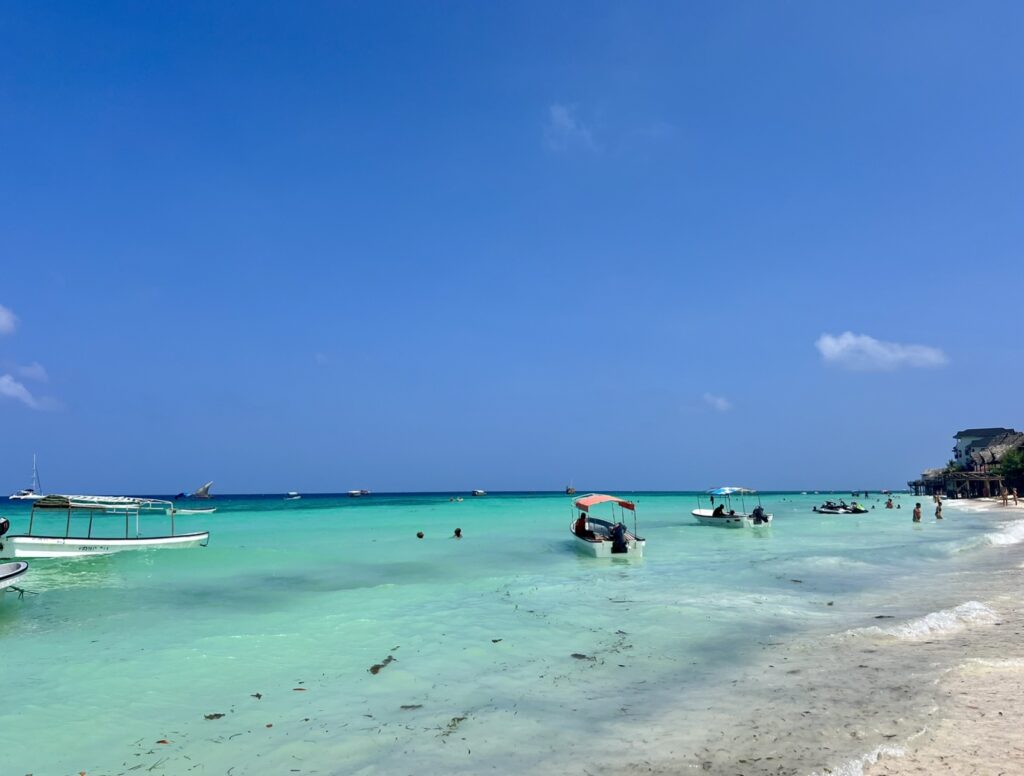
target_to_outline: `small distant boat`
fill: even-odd
[[[361,490],[351,490],[347,492],[347,495],[352,498],[356,498],[366,496],[371,494],[371,491],[363,489]]]
[[[44,558],[73,557],[108,554],[127,550],[148,549],[170,549],[206,546],[209,540],[209,532],[177,534],[175,530],[175,517],[178,513],[172,501],[123,497],[50,495],[33,502],[27,534],[5,536],[10,524],[0,523],[0,557],[40,557]],[[140,515],[149,516],[157,512],[170,515],[170,535],[143,536],[140,530]],[[114,515],[124,517],[124,536],[108,537],[93,536],[94,521]],[[35,521],[54,513],[61,518],[58,524],[64,529],[64,535],[34,533]]]
[[[176,514],[185,515],[212,514],[218,510],[215,506],[210,508],[197,508],[193,509],[183,508],[173,508],[173,510]],[[166,514],[170,514],[171,510],[166,510]]]
[[[299,493],[294,491],[290,491],[285,495],[284,500],[297,500],[303,498]]]
[[[487,494],[488,493],[484,490],[473,490],[470,495],[477,497],[486,496]]]
[[[7,563],[0,564],[0,591],[13,585],[22,577],[26,574],[29,568],[29,563],[22,561],[16,561]]]
[[[739,487],[720,487],[706,492],[711,498],[712,504],[716,495],[722,499],[718,505],[709,509],[697,508],[690,512],[702,525],[710,525],[731,528],[758,528],[770,526],[773,516],[764,510],[755,490]],[[745,513],[745,496],[757,496],[757,506],[749,513]],[[736,511],[733,507],[731,499],[735,496],[740,497],[740,511]]]
[[[595,557],[604,558],[621,555],[642,557],[646,541],[637,535],[635,503],[606,494],[590,494],[575,500],[574,505],[577,513],[570,525],[570,533],[574,536],[576,549]],[[591,508],[604,503],[611,503],[611,516],[615,518],[615,506],[619,506],[621,520],[613,522],[593,517],[590,513]],[[633,514],[634,530],[630,532],[623,521],[625,517],[625,510]]]
[[[32,486],[28,488],[24,488],[9,496],[9,500],[35,501],[43,497],[39,481],[36,458],[36,454],[33,454],[33,463]]]
[[[211,481],[204,484],[193,493],[192,492],[191,497],[201,499],[209,499],[211,497],[209,492],[213,482]]]

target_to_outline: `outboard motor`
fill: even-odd
[[[612,553],[628,553],[628,545],[626,537],[626,527],[620,522],[613,526],[611,530],[612,546]]]

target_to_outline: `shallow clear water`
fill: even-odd
[[[883,510],[881,496],[868,499],[875,511],[863,516],[818,516],[809,510],[826,496],[778,494],[763,497],[776,522],[767,530],[728,530],[695,524],[692,494],[627,494],[638,503],[639,533],[648,539],[646,558],[599,560],[577,554],[569,533],[571,499],[559,494],[509,494],[452,502],[447,495],[216,499],[217,514],[178,518],[178,531],[208,528],[213,536],[207,549],[141,552],[76,560],[35,560],[23,586],[33,594],[0,598],[0,644],[5,664],[0,732],[2,773],[124,773],[137,766],[167,773],[364,773],[597,772],[638,767],[653,751],[699,768],[702,748],[724,724],[764,701],[782,718],[814,694],[766,668],[781,650],[807,675],[866,638],[882,643],[901,634],[848,631],[905,622],[967,601],[948,579],[968,579],[996,564],[999,552],[1016,546],[1018,526],[1002,530],[991,514],[948,504],[941,523],[926,502],[924,523],[911,525],[912,497],[902,496],[902,510]],[[864,749],[865,742],[833,735],[824,715],[815,741],[830,741],[823,765]],[[25,529],[28,507],[4,505],[14,534]],[[961,611],[968,626],[977,611]],[[449,538],[461,526],[464,539]]]

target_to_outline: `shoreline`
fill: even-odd
[[[863,769],[863,776],[916,776],[939,773],[968,774],[1024,774],[1024,742],[1020,734],[1020,721],[1024,715],[1024,608],[1019,605],[1001,619],[998,630],[972,632],[968,649],[972,655],[957,666],[948,670],[939,681],[939,701],[926,728],[913,741],[903,744],[900,752],[881,752],[875,761],[867,763]]]
[[[1007,543],[991,539],[991,562],[969,571],[951,570],[947,577],[930,580],[949,590],[950,604],[939,611],[919,610],[907,619],[883,620],[820,640],[812,639],[772,649],[768,667],[792,676],[783,680],[748,675],[742,679],[744,710],[737,716],[722,715],[722,732],[713,732],[688,752],[676,740],[650,740],[660,754],[607,772],[620,774],[700,772],[749,776],[912,776],[931,774],[1024,774],[1024,745],[1018,729],[1024,716],[1024,596],[1024,547],[1015,534]],[[993,527],[1019,522],[1024,505],[1007,509],[987,502],[982,509],[991,515]],[[964,512],[983,511],[979,505]],[[780,718],[781,708],[791,712]]]

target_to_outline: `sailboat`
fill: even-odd
[[[40,487],[36,459],[36,455],[33,453],[33,464],[32,487],[27,488],[20,490],[9,496],[9,500],[35,501],[43,497]]]
[[[210,481],[203,485],[194,492],[189,494],[180,493],[175,496],[175,500],[183,498],[211,499],[209,491],[214,482]],[[216,512],[216,507],[193,508],[193,509],[175,507],[173,511],[179,514],[187,515],[206,514],[211,514]],[[169,510],[167,514],[172,514]]]

